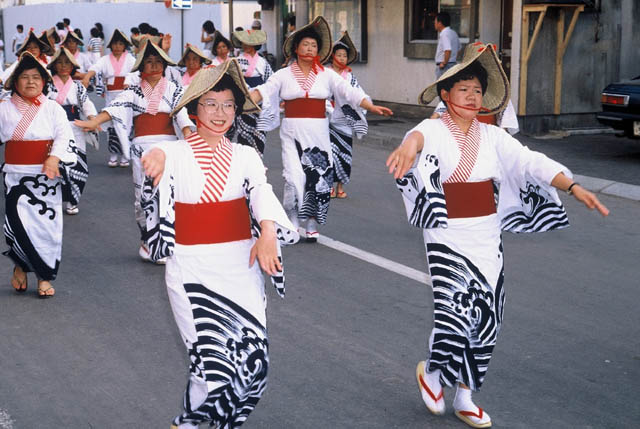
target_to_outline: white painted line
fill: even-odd
[[[416,281],[423,284],[431,284],[430,276],[428,274],[388,259],[363,250],[323,235],[319,236],[318,243],[364,261]],[[305,235],[305,228],[299,228],[302,241]]]
[[[12,429],[14,428],[13,424],[14,422],[13,420],[7,412],[1,409],[0,410],[0,429]]]

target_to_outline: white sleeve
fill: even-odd
[[[196,131],[196,127],[190,119],[186,107],[182,107],[176,114],[175,117],[176,123],[181,132],[185,127],[189,127],[192,131]]]
[[[452,51],[452,49],[451,36],[449,32],[444,32],[444,30],[441,34],[441,39],[440,41],[442,48],[443,51],[448,51],[446,50]]]
[[[325,71],[325,73],[328,73],[331,92],[336,99],[344,100],[355,109],[359,108],[362,101],[369,96],[359,87],[357,88],[353,87],[344,79],[335,72]]]

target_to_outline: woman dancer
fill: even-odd
[[[331,191],[331,197],[336,197],[342,199],[348,197],[343,187],[349,182],[351,174],[353,133],[359,138],[367,134],[368,126],[365,116],[366,111],[359,109],[354,110],[348,105],[336,106],[333,99],[328,105],[328,109],[330,125],[330,135],[334,167],[334,179],[335,185]],[[331,68],[353,87],[362,90],[349,65],[357,59],[357,52],[356,48],[346,30],[341,38],[335,43],[332,49],[332,59]]]
[[[201,51],[197,47],[187,43],[184,54],[178,63],[178,66],[187,68],[186,69],[181,78],[181,85],[185,91],[195,76],[197,72],[203,68],[203,66],[211,64],[212,61]]]
[[[501,230],[516,232],[539,232],[568,227],[568,218],[555,189],[566,191],[590,209],[596,208],[604,217],[609,213],[593,194],[571,179],[571,174],[563,165],[525,147],[499,127],[478,122],[476,115],[497,114],[504,108],[509,96],[508,80],[492,47],[486,46],[445,72],[438,80],[423,91],[418,100],[428,105],[438,94],[448,107],[440,119],[427,119],[408,133],[403,142],[388,158],[387,164],[402,193],[410,223],[423,229],[434,299],[434,327],[429,340],[429,358],[417,365],[416,376],[423,401],[431,412],[439,415],[446,412],[442,385],[458,387],[453,404],[456,416],[472,427],[491,427],[491,417],[472,401],[471,392],[481,389],[502,323],[505,294]]]
[[[172,428],[196,428],[205,423],[212,427],[233,428],[240,426],[253,410],[265,390],[269,363],[263,271],[271,276],[279,294],[284,297],[283,273],[278,240],[284,244],[296,242],[298,236],[266,180],[264,164],[253,149],[233,143],[224,135],[238,113],[257,111],[257,107],[250,98],[237,61],[231,60],[220,66],[203,70],[196,75],[174,113],[185,106],[191,114],[197,115],[198,131],[185,140],[160,144],[147,151],[142,160],[147,175],[154,179],[155,190],[149,181],[145,184],[144,199],[149,230],[156,233],[150,247],[155,258],[168,256],[165,278],[170,302],[177,325],[191,361],[189,379],[184,398],[184,411],[174,419]]]
[[[118,29],[115,29],[107,45],[111,53],[102,57],[91,67],[84,77],[82,82],[86,89],[89,86],[91,78],[98,75],[97,80],[106,83],[106,93],[105,102],[108,106],[124,89],[124,82],[125,78],[132,68],[136,60],[133,56],[126,51],[127,47],[131,47],[131,43],[125,34]],[[107,125],[108,141],[108,149],[110,154],[110,158],[107,165],[112,168],[117,167],[129,167],[129,157],[128,148],[123,147],[123,143],[119,138],[113,125],[110,121]]]
[[[140,85],[132,85],[123,91],[94,118],[88,121],[76,121],[77,125],[88,131],[96,130],[99,125],[107,121],[113,121],[115,130],[125,151],[131,154],[135,198],[134,210],[141,236],[141,244],[138,255],[145,261],[151,261],[147,244],[147,233],[143,210],[140,204],[141,191],[144,175],[140,160],[142,153],[153,144],[162,141],[175,140],[191,134],[193,125],[189,119],[185,108],[179,111],[171,119],[170,114],[175,108],[183,95],[183,89],[164,77],[167,67],[175,64],[160,47],[150,41],[146,41],[142,48],[132,69],[133,73],[140,70],[142,79]],[[129,137],[132,133],[134,137],[130,144]]]
[[[46,84],[51,81],[51,76],[38,60],[27,51],[20,58],[13,72],[6,81],[6,88],[12,92],[11,99],[0,104],[0,139],[5,145],[5,162],[2,168],[5,193],[5,218],[4,231],[9,250],[3,253],[15,263],[11,284],[18,293],[27,290],[27,272],[34,272],[38,280],[37,296],[44,298],[53,296],[56,292],[51,283],[56,278],[61,259],[63,222],[62,217],[61,168],[76,163],[76,150],[74,144],[74,136],[64,111],[55,101],[46,98]]]
[[[233,49],[231,42],[226,38],[217,30],[214,35],[213,44],[213,51],[212,66],[217,66],[228,60]]]
[[[291,65],[273,74],[265,84],[259,86],[251,92],[252,98],[256,103],[262,101],[265,109],[271,110],[271,117],[278,117],[280,99],[285,100],[285,117],[280,128],[285,185],[283,205],[295,226],[300,221],[306,222],[306,237],[308,242],[316,242],[319,236],[316,225],[326,223],[333,178],[333,168],[328,121],[326,117],[326,100],[333,96],[337,104],[341,106],[348,104],[354,109],[361,107],[378,115],[392,115],[391,109],[372,104],[362,91],[352,87],[333,71],[326,70],[322,65],[331,53],[331,40],[329,26],[321,16],[295,32],[285,41],[284,50],[286,56],[295,58]]]
[[[63,200],[67,214],[74,215],[79,213],[78,203],[85,187],[89,172],[88,168],[86,143],[97,141],[96,135],[88,138],[85,132],[74,124],[75,119],[86,118],[91,119],[97,114],[95,106],[88,97],[86,89],[80,82],[73,80],[71,76],[79,69],[79,65],[70,51],[63,47],[57,51],[47,67],[52,73],[52,85],[47,96],[62,106],[73,131],[78,158],[76,163],[71,169],[69,181],[63,184],[62,189]]]

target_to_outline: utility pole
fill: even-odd
[[[234,31],[233,20],[233,0],[228,0],[228,6],[229,26],[229,34],[230,34]]]

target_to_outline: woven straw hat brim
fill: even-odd
[[[340,44],[347,46],[348,50],[347,65],[349,65],[356,60],[358,56],[358,52],[356,47],[349,35],[347,31],[345,31],[341,38],[334,44],[333,48]]]
[[[33,67],[28,67],[28,69],[32,68],[36,68],[44,71],[45,75],[47,76],[45,84],[52,81],[51,75],[47,69],[29,52],[24,52],[20,57],[17,64],[12,73],[7,79],[4,85],[5,89],[10,89],[14,81],[17,77],[17,72],[20,67],[20,65],[26,62],[33,65]]]
[[[318,53],[320,59],[320,63],[325,63],[331,54],[332,44],[331,32],[328,24],[323,16],[318,16],[310,23],[293,32],[285,41],[283,48],[283,52],[286,58],[288,59],[293,57],[295,47],[293,45],[293,41],[297,33],[309,28],[314,30],[319,36],[322,42],[322,46]]]
[[[65,55],[69,60],[75,68],[79,69],[80,67],[75,58],[71,52],[62,46],[61,48],[56,51],[53,57],[52,57],[47,65],[47,69],[52,69],[53,71],[53,66],[56,61],[58,60],[61,55]]]
[[[44,41],[37,37],[33,31],[30,31],[28,36],[25,41],[21,47],[15,54],[19,57],[27,51],[27,45],[31,42],[35,42],[39,45],[41,50],[43,54],[48,55],[53,55],[53,50],[48,42],[44,42]]]
[[[186,48],[182,57],[178,63],[176,64],[181,67],[185,67],[186,66],[185,62],[187,54],[190,52],[192,52],[200,58],[204,64],[211,64],[212,61],[199,49],[195,46],[189,44]]]
[[[115,37],[116,38],[117,37],[124,41],[125,45],[128,47],[132,46],[132,44],[128,37],[120,30],[116,28],[113,33],[106,46],[109,47],[113,42]]]
[[[139,47],[144,44],[147,40],[151,40],[154,43],[160,46],[162,41],[162,37],[158,36],[143,35],[139,35],[131,38],[131,41],[134,47]]]
[[[159,56],[165,61],[167,62],[167,65],[176,65],[176,63],[157,45],[150,40],[147,40],[144,44],[137,56],[134,65],[131,70],[131,72],[137,71],[141,68],[144,56],[148,51],[152,51],[155,54]]]
[[[251,46],[259,46],[265,44],[267,40],[267,35],[265,31],[259,30],[244,30],[242,31],[236,31],[231,34],[231,38],[233,45],[237,48],[241,48],[243,44]]]
[[[245,94],[245,102],[243,106],[243,113],[257,113],[261,109],[251,99],[247,85],[244,80],[241,68],[236,59],[232,58],[216,67],[212,67],[199,70],[188,87],[176,108],[173,110],[172,115],[175,115],[180,109],[209,91],[214,87],[225,74],[231,76],[237,86]]]
[[[463,70],[476,61],[480,62],[487,72],[488,77],[487,88],[482,101],[482,110],[477,114],[481,116],[497,114],[505,108],[508,102],[510,91],[510,86],[507,77],[493,48],[488,44],[484,49],[471,53],[460,63],[455,65],[448,70],[435,82],[422,91],[418,100],[420,104],[428,104],[439,95],[437,92],[437,84],[455,75]]]
[[[73,39],[79,45],[83,46],[84,44],[82,39],[73,31],[68,31],[67,34],[61,44],[64,45],[69,39]]]

